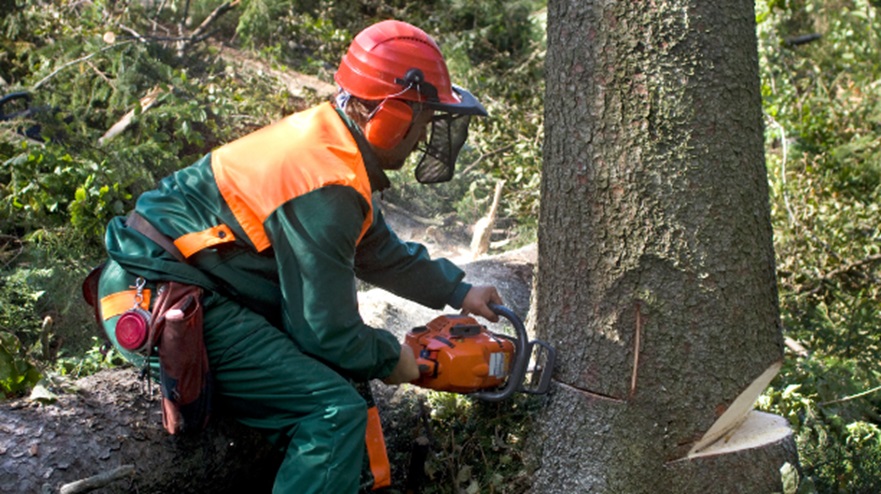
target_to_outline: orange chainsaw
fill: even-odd
[[[411,329],[405,337],[405,344],[413,350],[421,376],[411,383],[424,388],[470,395],[485,401],[500,401],[508,398],[518,391],[531,394],[542,394],[548,391],[555,360],[555,350],[546,342],[539,340],[530,341],[522,321],[508,308],[500,305],[490,304],[492,311],[510,321],[516,332],[516,336],[492,332],[472,317],[461,315],[441,315],[425,325]]]

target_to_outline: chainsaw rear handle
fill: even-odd
[[[516,336],[513,340],[515,347],[515,359],[510,373],[504,386],[496,390],[475,392],[472,396],[485,401],[502,401],[512,396],[519,388],[526,374],[530,354],[526,350],[528,342],[528,335],[522,320],[510,309],[502,305],[489,303],[488,307],[496,314],[505,318],[512,324],[516,332]]]

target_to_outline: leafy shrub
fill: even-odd
[[[499,403],[481,402],[458,394],[430,392],[428,401],[431,412],[431,434],[433,454],[426,465],[426,473],[429,479],[424,489],[425,494],[452,492],[479,493],[518,493],[527,491],[532,473],[526,450],[527,434],[532,424],[532,419],[542,405],[544,398],[534,396],[517,394],[507,401]]]
[[[82,355],[60,355],[53,367],[54,372],[74,379],[93,374],[103,369],[126,366],[130,365],[118,351],[110,344],[98,337],[92,337],[92,343],[88,350]]]
[[[181,54],[172,39],[153,32],[153,20],[169,21],[168,11],[153,12],[154,4],[134,4],[118,11],[115,4],[45,2],[38,0],[19,0],[13,13],[0,20],[0,43],[6,51],[0,57],[0,66],[8,91],[29,91],[31,108],[47,109],[0,125],[0,224],[4,248],[0,250],[0,272],[5,280],[29,277],[35,264],[51,270],[53,275],[28,279],[28,293],[52,292],[37,303],[20,304],[9,289],[0,295],[0,304],[21,309],[17,321],[39,325],[47,315],[54,321],[49,339],[64,345],[46,354],[36,351],[27,331],[17,327],[15,333],[21,344],[17,350],[44,369],[59,352],[68,360],[87,350],[95,331],[94,322],[78,295],[82,276],[101,259],[104,228],[110,218],[127,213],[140,193],[153,187],[158,179],[186,165],[213,148],[309,103],[305,100],[277,90],[278,82],[264,74],[232,71],[212,46],[195,45]],[[114,138],[104,134],[125,117],[131,120]],[[112,25],[129,26],[128,31],[107,32],[107,17],[115,19]],[[150,93],[156,101],[148,110],[138,102]],[[20,130],[40,127],[40,133],[22,137]],[[194,3],[194,13],[205,12],[207,2]]]
[[[34,363],[33,349],[40,349],[42,322],[35,315],[35,307],[44,292],[34,290],[24,277],[0,277],[0,393],[7,397],[19,396],[27,391],[40,379],[41,375]]]
[[[34,288],[34,279],[48,274],[44,271],[20,270],[14,275],[0,277],[0,330],[17,335],[17,339],[27,347],[31,346],[39,342],[42,324],[42,319],[35,316],[36,309],[40,300],[45,295],[45,291]]]
[[[34,365],[25,355],[21,344],[14,334],[8,332],[0,331],[0,393],[7,398],[21,396],[37,383],[40,379],[41,375]]]
[[[881,229],[877,219],[881,191],[878,84],[881,69],[877,57],[879,28],[877,6],[864,0],[825,2],[796,0],[759,2],[759,33],[763,80],[764,109],[768,117],[768,156],[782,314],[787,337],[809,349],[808,355],[787,362],[762,405],[789,418],[795,430],[805,478],[820,492],[880,492],[881,447],[878,437],[881,374],[876,365],[881,336],[877,330],[881,297],[878,280],[881,263]]]

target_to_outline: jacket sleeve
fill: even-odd
[[[471,285],[462,281],[465,275],[463,271],[447,259],[432,259],[424,245],[412,242],[403,242],[389,227],[382,216],[379,206],[375,204],[373,223],[358,247],[355,262],[355,272],[360,279],[405,298],[435,309],[442,309],[446,304],[458,309]]]
[[[399,359],[400,345],[395,336],[388,331],[367,326],[363,321],[358,310],[354,263],[356,245],[368,207],[364,199],[352,188],[340,186],[326,186],[289,201],[268,217],[264,225],[272,242],[283,300],[282,315],[284,328],[305,353],[312,355],[333,366],[346,376],[358,380],[387,377]]]

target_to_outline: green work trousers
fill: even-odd
[[[301,352],[285,332],[267,322],[264,317],[221,295],[206,291],[203,299],[204,315],[204,339],[214,380],[215,407],[248,426],[263,431],[271,441],[286,453],[275,480],[273,494],[298,494],[321,493],[334,494],[357,493],[365,451],[365,433],[367,421],[367,403],[348,380],[321,362]],[[101,277],[99,292],[100,297],[130,289],[135,283],[135,278],[113,261],[109,261]],[[117,316],[104,321],[105,330],[115,345],[114,331]],[[137,365],[144,362],[136,354],[122,352]]]

